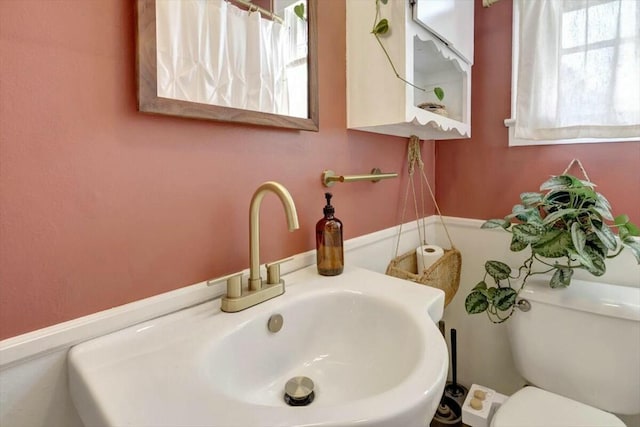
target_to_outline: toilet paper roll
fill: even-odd
[[[444,255],[444,251],[441,247],[434,245],[424,245],[416,248],[416,254],[418,270],[417,274],[422,274],[424,270],[430,267],[440,258]]]

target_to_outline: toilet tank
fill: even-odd
[[[539,387],[607,411],[626,415],[640,413],[640,287],[627,287],[601,283],[573,280],[568,288],[552,290],[548,285],[548,279],[530,278],[524,290],[520,292],[520,298],[530,301],[531,309],[527,312],[517,310],[507,322],[511,347],[516,368],[527,381]]]

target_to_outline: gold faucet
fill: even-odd
[[[250,256],[250,271],[247,290],[243,293],[240,274],[227,279],[227,295],[222,298],[221,309],[226,312],[237,312],[245,309],[280,295],[284,293],[284,280],[280,279],[279,274],[280,261],[267,266],[268,271],[267,282],[263,283],[260,273],[259,248],[259,212],[261,201],[267,192],[273,192],[278,196],[284,207],[287,219],[289,231],[293,231],[299,228],[297,213],[293,199],[287,189],[277,182],[265,182],[259,186],[253,195],[250,206],[250,240],[249,244]]]

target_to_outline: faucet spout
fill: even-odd
[[[249,289],[253,291],[262,289],[262,280],[260,276],[259,245],[259,212],[261,203],[263,198],[267,192],[273,192],[278,196],[283,205],[287,219],[289,231],[293,231],[299,228],[298,218],[295,204],[288,190],[282,185],[276,182],[270,181],[260,185],[255,192],[252,198],[250,206],[250,248],[250,264]]]

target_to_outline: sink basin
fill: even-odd
[[[77,345],[68,353],[70,394],[86,426],[257,426],[427,426],[438,404],[446,381],[448,357],[445,343],[434,322],[442,316],[444,297],[442,291],[359,268],[347,268],[341,276],[318,277],[314,266],[285,276],[287,289],[284,295],[237,313],[221,313],[218,299]],[[313,381],[315,398],[308,406],[289,406],[283,399],[285,385],[290,378],[304,375]],[[283,317],[282,329],[274,333],[267,328],[268,319],[276,313]]]

